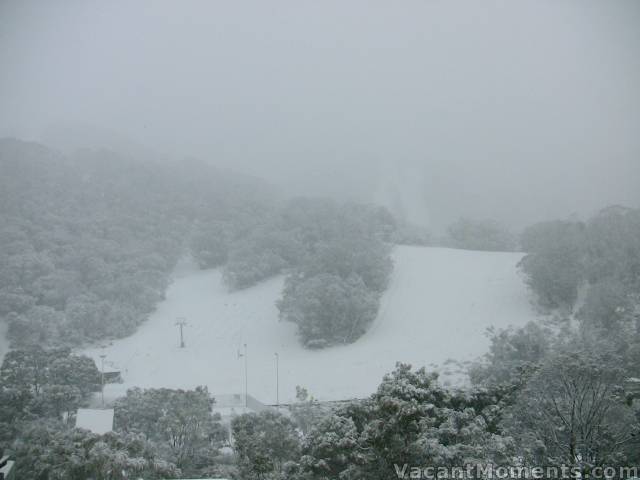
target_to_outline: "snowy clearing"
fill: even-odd
[[[516,265],[523,254],[467,251],[455,249],[400,246],[394,250],[394,270],[389,288],[383,296],[378,317],[367,333],[354,344],[315,351],[303,349],[297,340],[295,325],[279,321],[275,302],[281,291],[283,279],[279,277],[242,291],[228,293],[221,281],[221,270],[196,271],[191,265],[181,265],[176,271],[175,280],[168,290],[166,298],[147,322],[132,336],[101,348],[86,350],[100,366],[100,354],[106,354],[106,364],[121,369],[124,383],[106,386],[105,397],[112,398],[121,395],[131,386],[150,387],[191,388],[206,384],[212,393],[241,393],[244,389],[244,360],[237,356],[246,342],[248,354],[248,392],[264,403],[276,403],[276,374],[275,351],[279,354],[280,402],[294,401],[296,385],[305,386],[315,398],[326,400],[365,397],[373,392],[384,374],[392,370],[397,360],[429,368],[441,364],[440,372],[457,368],[446,360],[469,361],[484,353],[489,345],[484,333],[488,326],[522,325],[536,318],[526,287],[517,273]],[[178,316],[188,321],[184,331],[186,349],[179,348]]]
[[[114,425],[114,409],[89,409],[81,408],[77,410],[76,417],[76,428],[82,428],[100,435],[113,431]]]

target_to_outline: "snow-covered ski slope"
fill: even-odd
[[[522,255],[517,253],[495,253],[436,248],[399,246],[394,249],[394,270],[389,287],[382,298],[378,317],[367,333],[354,344],[317,351],[307,350],[300,346],[294,324],[279,321],[275,302],[280,295],[283,279],[275,278],[245,290],[229,293],[222,283],[220,270],[198,271],[181,266],[163,301],[149,320],[132,336],[104,347],[87,350],[100,366],[100,354],[106,354],[105,362],[122,370],[124,384],[108,385],[104,395],[111,398],[122,394],[131,386],[150,387],[191,388],[206,384],[212,393],[242,393],[244,388],[244,359],[237,355],[247,343],[248,392],[264,403],[276,403],[276,351],[279,355],[280,402],[294,400],[296,385],[304,386],[318,399],[342,399],[367,396],[374,391],[384,374],[392,370],[397,360],[432,369],[436,363],[446,372],[448,359],[463,361],[473,359],[487,351],[488,341],[484,333],[488,326],[522,325],[537,317],[530,305],[528,292],[517,272],[516,265]],[[179,348],[178,316],[188,321],[184,331],[186,348]]]

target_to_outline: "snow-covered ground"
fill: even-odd
[[[488,326],[521,325],[537,317],[530,305],[528,293],[515,267],[522,254],[481,252],[436,248],[401,246],[394,250],[395,267],[389,288],[383,296],[378,317],[367,333],[354,344],[317,351],[306,350],[299,345],[294,324],[279,321],[275,302],[282,288],[282,278],[275,278],[243,291],[229,293],[222,283],[220,270],[197,271],[185,264],[180,267],[166,297],[149,320],[132,336],[101,348],[86,350],[100,366],[100,354],[105,354],[107,363],[122,369],[124,384],[108,385],[104,392],[107,399],[119,396],[131,386],[185,388],[207,385],[212,393],[242,393],[244,386],[244,359],[237,357],[246,342],[248,355],[248,392],[264,403],[276,403],[276,373],[275,352],[279,354],[280,402],[294,400],[296,384],[305,387],[318,399],[341,399],[367,396],[374,391],[384,374],[392,370],[397,360],[431,368],[438,363],[445,372],[448,358],[463,361],[473,359],[487,351],[488,341],[484,334]],[[186,348],[179,348],[178,316],[188,321],[184,331]]]

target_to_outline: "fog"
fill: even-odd
[[[223,167],[262,177],[291,194],[318,194],[383,203],[411,221],[439,228],[461,215],[494,218],[516,228],[538,220],[578,214],[583,217],[608,204],[640,206],[640,3],[633,1],[605,2],[436,2],[416,1],[394,2],[159,2],[43,2],[3,1],[0,6],[0,135],[40,141],[66,151],[81,147],[107,147],[133,154],[175,159],[198,157]]]

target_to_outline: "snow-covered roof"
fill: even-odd
[[[14,461],[8,461],[6,465],[4,467],[0,468],[0,474],[3,476],[0,478],[4,478],[8,480],[9,480],[14,477],[13,476],[9,476],[14,472],[13,466],[14,468]]]
[[[244,394],[214,394],[213,396],[215,400],[214,408],[231,408],[244,407],[245,403],[245,398]]]
[[[97,434],[103,434],[113,430],[114,409],[78,409],[76,417],[76,428],[83,428]]]
[[[233,416],[251,412],[260,412],[270,408],[256,399],[251,395],[247,395],[245,400],[245,394],[215,394],[213,396],[215,400],[213,407],[213,412],[218,413],[223,417]]]
[[[5,478],[8,480],[14,478],[12,474],[14,471],[13,469],[14,465],[14,461],[9,460],[6,456],[0,460],[0,465],[4,465],[0,469],[0,478]]]

